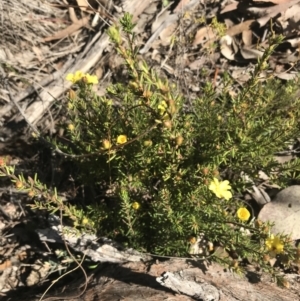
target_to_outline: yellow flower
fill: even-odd
[[[282,253],[284,248],[284,244],[283,243],[280,239],[279,237],[275,236],[272,234],[266,241],[265,243],[267,247],[268,250],[275,253],[276,254]]]
[[[165,112],[167,108],[167,103],[165,101],[161,101],[161,102],[158,106],[159,112],[160,110],[160,115],[163,115]]]
[[[228,200],[232,197],[232,193],[229,191],[231,188],[230,184],[229,186],[229,181],[225,180],[225,181],[218,182],[220,181],[216,178],[213,178],[213,180],[210,185],[209,188],[212,192],[214,192],[217,197],[220,198],[224,198],[227,200]]]
[[[80,71],[76,71],[75,74],[73,74],[71,73],[66,76],[66,80],[71,81],[73,84],[77,82],[83,78],[84,77],[84,73]]]
[[[138,210],[140,208],[140,204],[138,202],[134,202],[132,205],[132,207],[134,210]]]
[[[73,74],[71,73],[66,76],[66,80],[71,81],[73,84],[81,80],[88,84],[98,84],[98,79],[96,75],[90,75],[89,73],[85,74],[81,71],[76,71],[75,74]]]
[[[117,138],[117,143],[119,144],[123,144],[127,142],[127,136],[125,135],[119,135]]]
[[[96,75],[91,75],[87,73],[86,75],[85,73],[85,77],[84,75],[87,84],[98,84],[98,79]]]
[[[243,221],[247,221],[250,217],[250,213],[247,209],[242,207],[243,208],[239,208],[237,212],[237,215],[239,219]]]

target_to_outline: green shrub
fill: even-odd
[[[279,81],[271,77],[261,82],[260,75],[267,66],[268,59],[277,45],[281,42],[281,37],[270,37],[270,46],[256,66],[250,80],[236,94],[230,93],[233,84],[229,76],[224,75],[222,92],[217,94],[211,82],[202,87],[202,96],[189,103],[168,80],[159,78],[145,62],[137,59],[138,49],[135,45],[134,26],[129,15],[125,15],[118,26],[111,27],[108,32],[115,49],[124,58],[124,66],[128,72],[128,80],[110,85],[105,96],[101,98],[93,93],[92,86],[96,81],[95,77],[78,72],[67,77],[75,84],[69,92],[68,107],[68,133],[71,143],[67,145],[57,144],[60,149],[72,155],[80,171],[78,178],[84,185],[93,185],[97,192],[105,196],[105,202],[94,201],[77,212],[61,202],[64,213],[72,218],[76,225],[91,224],[100,235],[121,241],[126,245],[150,253],[175,256],[204,255],[231,266],[238,272],[242,267],[241,261],[246,258],[271,272],[268,257],[283,255],[294,261],[294,249],[286,236],[272,237],[270,225],[254,220],[254,211],[241,199],[241,194],[250,184],[243,180],[242,173],[248,175],[255,183],[259,182],[258,173],[261,169],[270,176],[273,182],[282,185],[299,170],[299,159],[280,165],[274,158],[274,153],[286,149],[286,144],[294,141],[299,131],[300,100],[295,95],[297,82],[289,82],[284,85]],[[221,255],[215,251],[217,246],[225,251]],[[51,206],[48,210],[55,210],[55,201]],[[42,208],[44,204],[38,203],[37,207]]]

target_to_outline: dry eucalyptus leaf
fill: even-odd
[[[240,49],[241,54],[243,58],[248,60],[251,59],[255,59],[260,58],[262,57],[264,52],[256,49],[253,49],[244,47]]]
[[[238,51],[238,47],[236,42],[235,41],[231,36],[227,35],[223,37],[222,37],[220,41],[221,47],[221,52],[223,56],[229,60],[235,60],[235,55]]]
[[[207,60],[207,58],[203,56],[200,58],[199,58],[192,62],[188,65],[191,70],[198,70],[203,67]]]
[[[290,43],[292,47],[296,47],[294,48],[300,47],[300,37],[296,37],[292,39],[289,39],[286,41]]]
[[[292,73],[282,72],[284,73],[275,74],[276,77],[284,80],[293,80],[297,78],[298,77],[298,73]]]
[[[99,4],[98,0],[76,0],[77,3],[79,7],[82,11],[92,11],[99,6]]]
[[[223,8],[220,13],[221,14],[232,11],[236,10],[238,6],[239,2],[233,2]]]
[[[276,4],[280,4],[289,2],[291,0],[253,0],[254,4],[256,2],[266,2]]]
[[[247,46],[251,46],[252,44],[252,31],[250,30],[244,30],[242,33],[242,39],[246,47]]]
[[[58,40],[66,37],[72,34],[83,27],[87,25],[89,21],[89,16],[87,16],[82,19],[79,20],[78,23],[74,23],[69,26],[66,28],[56,33],[55,35],[44,38],[44,42],[50,42],[48,41]]]
[[[182,11],[182,9],[192,1],[189,0],[181,0],[178,4],[174,10],[174,12],[178,12]]]
[[[280,191],[275,197],[274,200],[265,205],[259,213],[258,218],[266,223],[268,221],[274,223],[274,227],[271,230],[273,234],[278,234],[282,233],[284,234],[291,235],[291,239],[294,240],[300,239],[300,185],[294,185]]]
[[[11,267],[12,265],[11,261],[9,260],[5,260],[4,262],[0,264],[0,271],[2,271],[6,269]]]
[[[269,196],[264,190],[265,189],[258,188],[258,187],[254,185],[252,186],[253,192],[251,192],[252,197],[253,197],[259,206],[261,207],[270,202],[271,200]]]
[[[232,36],[238,35],[239,34],[243,32],[243,31],[250,30],[252,25],[255,23],[255,20],[248,20],[246,21],[241,23],[233,26],[227,30],[227,35]]]
[[[208,26],[206,26],[199,29],[196,34],[193,42],[193,46],[199,45],[200,44],[204,42],[210,41],[213,42],[216,40],[216,35],[212,28]]]
[[[297,30],[299,29],[299,25],[298,22],[300,19],[300,7],[299,2],[297,5],[293,5],[293,6],[288,8],[283,16],[284,21],[285,20],[289,20],[293,22],[290,22],[290,26],[294,26],[289,30],[295,29]]]
[[[242,69],[236,69],[238,70],[233,70],[231,74],[232,78],[234,78],[238,83],[243,84],[247,82],[250,78],[251,77],[249,73],[244,72],[244,70]]]
[[[299,3],[300,0],[292,0],[287,3],[283,3],[273,6],[267,8],[263,7],[249,7],[247,10],[250,12],[255,14],[259,16],[264,16],[270,18],[268,19],[273,18],[277,16],[279,14],[283,15],[289,7],[295,6],[295,5]],[[257,21],[260,23],[261,23],[258,19]],[[266,24],[260,24],[262,26]]]
[[[86,11],[89,7],[89,5],[87,1],[88,0],[76,0],[79,7],[82,11]]]
[[[192,10],[197,4],[198,6],[199,0],[181,0],[174,10],[174,13],[184,13],[185,11]]]
[[[159,36],[161,40],[161,44],[165,46],[169,45],[171,41],[175,31],[177,27],[177,23],[173,23],[163,29],[159,35]]]

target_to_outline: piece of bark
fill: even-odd
[[[230,272],[225,272],[223,268],[216,264],[206,265],[191,261],[188,263],[184,260],[177,259],[151,265],[141,262],[134,262],[119,264],[108,264],[101,266],[90,282],[87,291],[80,297],[76,297],[81,292],[84,281],[83,279],[73,282],[64,285],[65,290],[62,296],[60,293],[63,289],[58,289],[53,293],[49,294],[44,298],[60,296],[61,300],[78,301],[114,301],[118,300],[127,301],[140,301],[144,300],[153,301],[190,301],[194,300],[227,301],[292,301],[300,300],[299,289],[299,275],[291,277],[290,283],[291,283],[290,289],[284,289],[271,282],[263,277],[261,282],[249,283],[250,276],[246,277],[242,277]],[[162,271],[173,271],[163,275],[181,274],[176,281],[178,281],[174,288],[176,292],[172,291],[168,288],[160,285],[156,280],[157,276]],[[29,291],[25,294],[22,294],[22,301],[38,301],[39,297],[31,295]],[[12,292],[11,294],[1,300],[6,301],[13,300],[16,292]],[[182,284],[186,286],[187,283],[191,288],[182,295]],[[191,289],[198,286],[202,288],[195,292]],[[186,296],[190,294],[194,296]]]
[[[164,266],[163,270],[167,272],[171,266],[172,268],[173,272],[176,266],[178,272],[165,274],[173,280],[175,277],[178,284],[182,281],[181,287],[177,284],[181,291],[198,300],[202,300],[205,296],[204,300],[219,301],[283,301],[300,300],[300,296],[299,292],[300,286],[300,275],[288,275],[290,285],[290,289],[282,288],[272,282],[269,275],[265,274],[259,275],[255,272],[249,271],[246,276],[238,275],[229,271],[225,271],[223,267],[215,263],[208,265],[199,265],[199,263],[191,261],[192,267],[186,267],[186,264],[179,260],[173,260],[169,262],[169,264]],[[191,285],[191,282],[194,282],[200,286],[199,293],[200,299],[195,296],[195,292],[191,289],[189,295],[187,285]],[[219,294],[219,299],[215,297],[209,300],[209,296],[214,296],[215,290],[217,290]],[[176,282],[173,283],[164,281],[170,289],[176,289],[172,287]],[[158,280],[163,283],[163,279],[159,276]],[[206,286],[208,291],[203,290]],[[211,289],[212,285],[215,289]]]
[[[217,288],[205,282],[201,283],[196,283],[198,282],[186,280],[183,271],[180,271],[175,273],[168,272],[164,273],[161,277],[157,277],[156,280],[163,286],[169,288],[175,292],[180,293],[191,296],[197,300],[208,301],[217,301],[221,298]]]

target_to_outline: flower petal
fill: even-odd
[[[226,201],[227,200],[228,200],[232,198],[232,193],[229,191],[223,191],[222,194]]]
[[[68,73],[70,74],[67,74],[66,79],[67,80],[73,82],[74,76],[72,73]]]
[[[229,186],[229,181],[227,180],[223,181],[220,183],[220,189],[225,190],[230,190],[231,188],[230,184]]]

